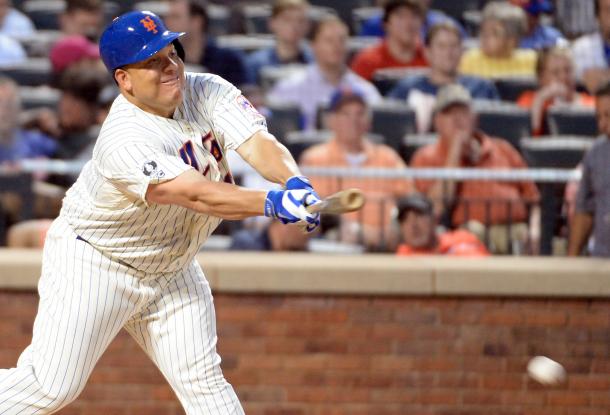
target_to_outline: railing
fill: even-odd
[[[416,179],[466,181],[470,180],[511,182],[530,181],[537,183],[541,193],[540,207],[542,211],[541,228],[540,253],[547,255],[552,253],[551,245],[557,223],[560,217],[563,203],[562,190],[566,182],[580,180],[580,170],[558,169],[515,169],[511,170],[464,168],[419,168],[389,169],[385,168],[303,167],[303,173],[313,177],[330,177],[337,178],[339,182],[366,179],[384,180],[407,179]],[[31,208],[33,199],[31,175],[42,172],[60,174],[77,174],[85,163],[80,161],[43,160],[24,160],[16,166],[6,167],[0,165],[0,192],[15,192],[24,199],[24,208],[21,219],[28,219],[32,214]],[[486,203],[486,209],[491,209],[491,203],[505,203],[506,209],[511,210],[513,201],[505,201],[478,199],[465,201],[467,204]],[[381,249],[386,246],[389,236],[386,229],[380,229]],[[518,201],[527,203],[528,210],[537,205],[527,201]],[[0,223],[0,240],[3,240],[4,230]],[[489,242],[489,235],[486,230],[484,238]],[[389,199],[380,203],[391,203]],[[506,225],[511,226],[510,222]]]

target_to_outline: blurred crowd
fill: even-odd
[[[224,1],[174,0],[150,2],[83,0],[0,0],[0,237],[4,246],[39,247],[75,175],[40,170],[32,173],[32,189],[21,192],[14,180],[24,159],[88,160],[104,117],[118,92],[100,59],[97,43],[104,26],[115,16],[131,9],[148,9],[162,16],[170,30],[187,32],[181,40],[185,50],[187,70],[212,72],[235,84],[268,121],[269,130],[289,148],[322,197],[347,187],[363,188],[368,200],[363,210],[340,217],[324,217],[322,229],[312,237],[262,218],[221,226],[218,247],[226,249],[290,251],[393,252],[404,256],[429,254],[479,256],[494,254],[557,254],[610,256],[610,204],[608,135],[610,126],[610,0],[302,0]],[[582,180],[547,184],[521,179],[505,181],[386,177],[381,173],[409,167],[504,169],[565,168],[582,170]],[[239,184],[260,188],[272,188],[234,153],[228,155]],[[316,169],[331,167],[358,169],[370,174],[353,176],[316,174]]]

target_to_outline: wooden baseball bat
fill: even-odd
[[[365,204],[365,198],[364,193],[359,189],[353,188],[340,191],[329,196],[323,199],[322,202],[308,207],[307,210],[311,213],[334,214],[340,214],[358,210]]]

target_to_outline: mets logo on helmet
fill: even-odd
[[[150,16],[147,16],[139,21],[145,27],[148,32],[152,32],[151,31],[155,34],[159,33],[158,32],[156,23],[152,20]]]

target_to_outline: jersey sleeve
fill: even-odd
[[[175,178],[192,167],[187,164],[177,155],[166,154],[163,149],[145,141],[128,141],[128,143],[114,148],[105,154],[100,153],[94,160],[101,174],[121,191],[129,196],[136,198],[147,204],[145,197],[149,184],[158,184]]]
[[[267,131],[266,119],[235,86],[219,77],[213,77],[203,84],[207,90],[201,96],[208,97],[203,104],[207,109],[215,137],[222,144],[225,151],[229,149],[234,150],[255,133],[261,130]]]

